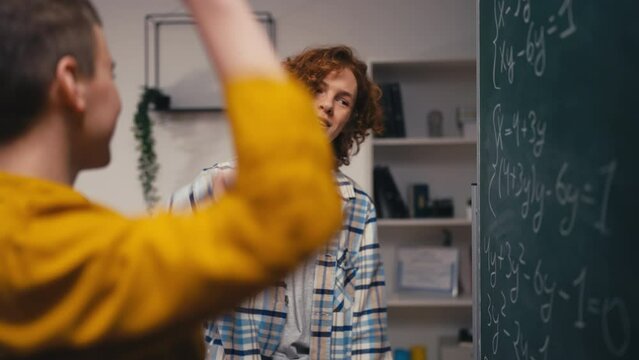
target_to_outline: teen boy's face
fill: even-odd
[[[317,91],[314,98],[316,109],[321,125],[324,126],[331,142],[341,133],[341,132],[349,120],[352,113],[357,95],[357,81],[351,69],[333,70],[326,76],[319,91]]]
[[[114,82],[114,64],[102,29],[96,26],[95,31],[96,42],[95,57],[95,72],[93,77],[87,81],[86,105],[83,149],[84,147],[84,155],[81,162],[81,168],[92,168],[106,166],[110,161],[110,141],[114,132],[116,121],[121,109],[121,102],[119,94]]]

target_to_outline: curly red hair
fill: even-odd
[[[382,111],[379,102],[381,95],[381,90],[367,75],[367,65],[356,57],[350,47],[341,45],[329,47],[307,49],[295,56],[287,58],[284,62],[285,67],[296,77],[308,86],[313,93],[318,92],[325,77],[334,70],[351,69],[357,81],[357,97],[355,101],[351,117],[341,132],[332,142],[338,166],[350,164],[350,156],[357,154],[361,144],[369,134],[369,130],[376,134],[380,134],[383,130]]]

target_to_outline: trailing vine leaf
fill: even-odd
[[[164,96],[158,89],[145,87],[139,102],[137,106],[137,110],[134,117],[134,125],[133,130],[137,143],[136,147],[139,152],[138,161],[138,178],[142,187],[144,199],[148,210],[151,210],[160,199],[155,186],[155,182],[159,169],[157,158],[154,147],[155,143],[153,135],[153,124],[149,116],[149,105],[156,102],[160,98]]]

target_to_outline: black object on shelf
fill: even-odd
[[[446,247],[451,247],[452,245],[452,235],[451,231],[447,229],[443,229],[442,231],[443,235],[443,240],[442,245]]]
[[[434,217],[452,218],[454,215],[454,207],[453,200],[448,198],[442,199],[433,199],[432,205],[431,216]]]
[[[379,218],[407,218],[410,216],[406,205],[402,199],[389,168],[386,166],[375,166],[373,175],[374,187],[374,195],[377,212]]]
[[[382,92],[382,96],[380,103],[382,107],[385,131],[378,137],[391,138],[404,137],[406,136],[400,83],[384,83],[379,85]]]
[[[461,343],[472,343],[473,341],[473,334],[471,329],[465,328],[461,328],[458,333],[458,341]]]
[[[411,196],[410,196],[412,208],[413,217],[418,218],[425,218],[430,216],[430,212],[429,203],[430,200],[429,195],[429,185],[425,183],[421,184],[413,184],[410,189]]]
[[[443,113],[439,110],[432,110],[427,114],[427,118],[428,136],[431,137],[443,137],[443,120],[444,122]]]

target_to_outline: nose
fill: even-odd
[[[330,101],[325,100],[319,102],[319,109],[325,113],[329,115],[332,115],[333,107]]]

